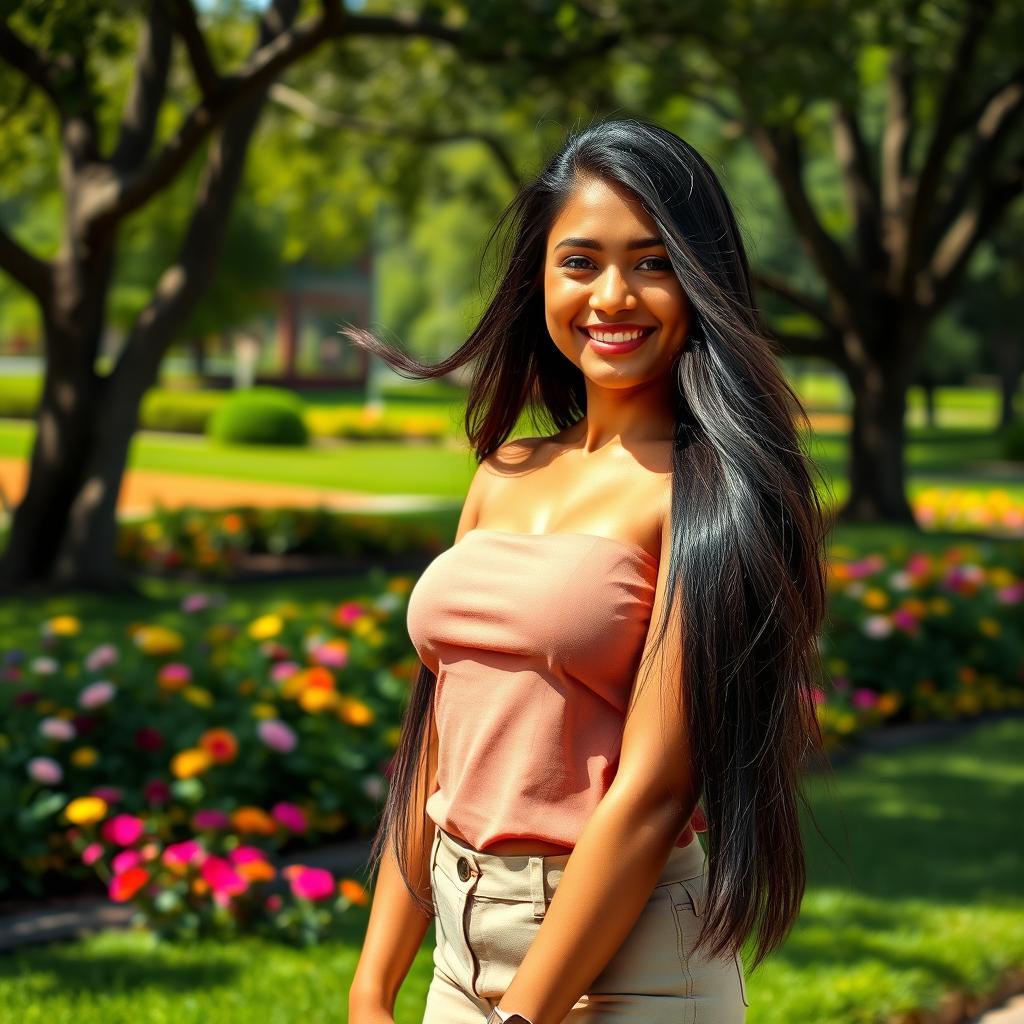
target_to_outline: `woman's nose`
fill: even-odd
[[[618,307],[631,304],[635,305],[636,299],[625,276],[621,274],[617,268],[610,265],[599,277],[595,284],[591,300],[592,308]]]

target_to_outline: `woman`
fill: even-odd
[[[407,375],[435,378],[474,361],[465,425],[478,462],[453,545],[426,569],[410,596],[407,625],[421,658],[370,868],[379,868],[368,929],[349,998],[351,1024],[391,1022],[395,997],[432,917],[436,915],[435,967],[424,1024],[681,1022],[724,1024],[743,1021],[748,1003],[739,949],[756,934],[755,967],[782,942],[798,914],[806,881],[798,811],[801,761],[821,740],[810,692],[821,676],[816,639],[825,614],[824,520],[794,420],[805,413],[782,373],[753,300],[748,264],[733,212],[713,171],[686,141],[640,120],[608,120],[576,133],[501,216],[516,226],[499,291],[466,343],[437,366],[426,366],[355,328],[344,332]],[[508,436],[529,404],[545,413],[557,432],[511,443]],[[706,828],[706,855],[692,828]]]

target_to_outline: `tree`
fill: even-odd
[[[190,0],[152,0],[142,26],[97,0],[72,0],[55,6],[35,0],[0,20],[0,83],[17,83],[15,109],[43,99],[56,125],[64,216],[60,249],[51,259],[32,252],[13,232],[0,228],[0,266],[37,301],[43,323],[45,370],[27,491],[13,515],[8,545],[0,561],[0,581],[6,589],[51,579],[65,586],[118,589],[126,585],[115,567],[116,501],[143,393],[155,383],[163,356],[195,310],[216,265],[252,137],[272,83],[328,40],[424,36],[454,42],[458,33],[428,19],[349,14],[336,0],[324,0],[317,12],[300,21],[298,0],[273,0],[258,21],[255,44],[236,70],[224,74]],[[200,161],[198,186],[187,228],[173,261],[164,268],[146,306],[136,318],[110,373],[100,373],[97,361],[116,264],[119,233],[128,216],[158,200],[195,159]],[[111,116],[112,96],[104,97],[94,55],[120,55],[133,32],[137,36],[133,77],[120,117]],[[183,48],[198,90],[177,126],[163,137],[159,130],[168,90],[175,41]]]

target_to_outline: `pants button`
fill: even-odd
[[[466,857],[460,856],[457,862],[457,871],[459,876],[462,881],[466,881],[470,876],[470,869],[468,861]]]

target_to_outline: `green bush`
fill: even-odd
[[[184,391],[160,389],[153,389],[144,396],[140,411],[140,425],[141,429],[204,434],[214,413],[230,399],[230,393],[222,391]]]
[[[1024,421],[1011,424],[1005,431],[1003,435],[1003,450],[1005,458],[1015,461],[1024,461]]]
[[[309,432],[304,419],[305,406],[301,399],[293,393],[285,390],[267,387],[257,387],[233,395],[217,410],[208,423],[207,433],[213,439],[226,444],[257,444],[302,446],[308,442]]]

